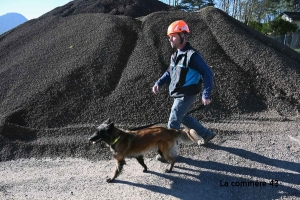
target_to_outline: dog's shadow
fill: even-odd
[[[171,187],[164,187],[162,183],[156,185],[132,182],[118,179],[113,183],[125,184],[130,185],[166,195],[168,195],[182,199],[199,199],[199,197],[205,197],[210,199],[232,197],[232,194],[240,195],[241,192],[245,193],[249,199],[256,199],[263,195],[272,199],[279,199],[283,196],[287,195],[291,195],[296,197],[300,197],[299,189],[282,184],[285,183],[300,186],[300,164],[296,163],[269,158],[265,156],[242,149],[230,147],[225,147],[213,144],[210,144],[205,147],[217,150],[224,151],[261,164],[296,172],[297,173],[276,171],[231,165],[213,161],[196,160],[191,157],[180,157],[171,174],[158,172],[149,170],[148,173],[172,181]],[[247,182],[254,182],[252,181],[266,182],[266,186],[260,187],[238,187],[226,186],[226,182],[230,184],[232,182],[238,183]],[[184,163],[188,165],[188,167],[183,167],[179,163]],[[270,184],[272,180],[277,181],[272,185]],[[251,178],[242,178],[244,177],[253,177]],[[180,171],[176,171],[176,169],[180,169]],[[254,188],[256,192],[253,192]]]

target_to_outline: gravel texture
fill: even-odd
[[[218,130],[218,135],[213,142],[205,147],[200,147],[195,145],[181,146],[180,151],[181,156],[176,161],[173,173],[163,173],[168,164],[157,161],[152,157],[146,157],[145,162],[149,169],[149,173],[142,173],[143,168],[133,159],[128,159],[123,172],[113,183],[106,183],[105,179],[111,176],[116,162],[111,159],[103,159],[102,154],[98,153],[98,158],[94,159],[76,158],[52,158],[46,157],[42,158],[20,159],[0,162],[0,199],[29,199],[33,200],[48,199],[79,199],[83,200],[98,199],[166,199],[170,200],[179,199],[243,199],[247,200],[256,199],[285,199],[294,200],[300,198],[300,145],[299,122],[291,121],[282,122],[247,120],[231,120],[218,123],[206,123],[209,128]],[[92,149],[100,149],[96,144]],[[189,154],[184,148],[189,148]]]
[[[75,0],[46,14],[39,18],[31,20],[0,36],[0,163],[1,169],[0,196],[9,199],[43,199],[47,198],[60,199],[99,199],[100,195],[105,195],[106,199],[123,197],[128,199],[134,195],[150,195],[148,199],[197,199],[198,196],[237,199],[241,196],[245,199],[258,199],[259,195],[272,198],[299,198],[299,171],[299,150],[300,56],[293,50],[249,28],[216,8],[210,7],[205,8],[196,13],[188,13],[176,10],[158,1],[135,1]],[[193,113],[194,117],[218,134],[214,143],[206,148],[195,145],[181,145],[178,172],[170,175],[160,173],[165,166],[153,160],[154,153],[149,153],[147,161],[153,170],[148,174],[132,174],[135,164],[128,163],[127,170],[118,184],[107,187],[102,178],[112,171],[112,157],[104,143],[97,146],[89,145],[87,139],[102,121],[111,118],[118,127],[131,128],[158,122],[165,126],[167,122],[172,101],[165,86],[159,95],[154,95],[151,90],[154,83],[167,69],[172,52],[165,32],[169,23],[182,18],[188,23],[191,30],[189,40],[213,69],[215,81],[211,104],[203,109]],[[219,187],[219,180],[240,181],[245,179],[257,181],[280,180],[281,187],[275,188],[269,187],[264,189]],[[198,107],[201,103],[198,97],[193,108]],[[182,191],[188,192],[191,198],[187,198]],[[133,193],[125,193],[128,189]],[[11,174],[13,178],[7,178]]]

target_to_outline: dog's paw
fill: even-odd
[[[108,183],[110,183],[114,180],[110,178],[106,179],[107,184]]]
[[[170,173],[172,171],[170,169],[166,169],[165,172],[166,173]]]
[[[144,169],[143,172],[146,173],[149,171],[146,169]]]

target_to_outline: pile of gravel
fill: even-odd
[[[227,117],[271,111],[283,117],[295,116],[298,114],[300,99],[300,56],[293,50],[249,28],[216,8],[208,7],[196,13],[188,13],[180,11],[167,11],[169,6],[157,1],[148,1],[132,0],[130,4],[125,6],[123,1],[91,0],[87,1],[77,0],[51,11],[38,19],[32,20],[0,36],[0,140],[1,152],[0,161],[19,157],[58,156],[73,156],[77,157],[97,155],[85,141],[95,127],[109,117],[118,125],[126,128],[158,122],[167,123],[172,100],[168,95],[167,86],[163,88],[159,95],[154,95],[151,90],[154,83],[167,69],[172,51],[166,33],[167,26],[175,20],[183,19],[189,24],[191,31],[189,40],[194,47],[200,51],[203,57],[212,68],[215,76],[215,83],[212,97],[213,103],[200,111],[194,112],[193,116],[202,121],[223,119]],[[201,104],[200,95],[193,108]],[[118,9],[118,14],[112,11]]]
[[[167,11],[172,8],[168,5],[163,3],[157,0],[150,1],[140,0],[99,0],[95,1],[91,0],[76,0],[72,1],[65,5],[57,8],[43,15],[42,17],[57,16],[65,17],[73,15],[91,13],[107,13],[115,15],[122,15],[134,17],[134,18],[144,16],[157,11]]]

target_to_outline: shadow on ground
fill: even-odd
[[[299,172],[300,164],[276,159],[273,159],[242,149],[230,147],[225,147],[213,144],[208,144],[207,148],[224,151],[241,157],[248,161],[252,161],[261,164],[296,172],[297,173],[265,170],[253,168],[254,167],[244,167],[225,164],[213,161],[206,161],[196,160],[192,158],[184,157],[179,157],[178,163],[186,163],[189,167],[176,166],[172,173],[181,175],[176,177],[171,174],[167,174],[150,171],[148,173],[168,179],[173,182],[171,188],[155,185],[134,183],[129,181],[120,180],[116,180],[115,183],[131,185],[135,187],[139,187],[148,190],[181,199],[196,199],[201,197],[201,199],[216,199],[220,198],[227,199],[279,199],[287,195],[299,198],[300,194],[298,189],[294,188],[290,185],[299,185],[300,176]],[[185,179],[181,176],[192,177],[192,179]],[[244,178],[236,176],[238,174],[248,178]],[[184,172],[178,172],[176,169],[184,170]]]

